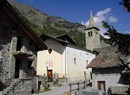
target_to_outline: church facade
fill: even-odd
[[[44,43],[46,44],[48,48],[52,49],[50,53],[49,50],[41,51],[38,52],[37,69],[37,75],[41,76],[46,75],[49,77],[53,77],[55,80],[55,76],[56,74],[58,78],[67,78],[67,81],[68,83],[76,81],[82,81],[87,80],[88,82],[91,78],[90,77],[90,73],[91,69],[86,69],[86,66],[95,58],[95,54],[91,51],[86,49],[81,48],[77,46],[73,43],[68,40],[63,40],[59,39],[62,37],[55,38],[48,36],[46,37],[44,36],[42,37],[47,39],[44,39]],[[67,39],[63,34],[62,38]],[[67,38],[68,39],[68,36]]]

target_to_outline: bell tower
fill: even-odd
[[[85,31],[86,45],[86,49],[92,50],[92,51],[96,48],[100,48],[100,35],[99,30],[95,25],[94,19],[93,16],[92,10],[90,10],[90,15],[88,27],[87,25]]]

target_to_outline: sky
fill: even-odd
[[[130,13],[124,11],[122,5],[119,5],[119,2],[122,0],[15,0],[21,3],[26,4],[40,10],[45,13],[51,16],[55,16],[63,18],[68,21],[74,23],[78,23],[86,25],[88,24],[89,17],[90,11],[90,9],[92,9],[95,23],[96,23],[96,25],[100,30],[102,35],[105,31],[106,33],[106,28],[105,30],[102,26],[101,20],[102,21],[108,22],[109,25],[114,26],[117,31],[123,33],[130,33]]]

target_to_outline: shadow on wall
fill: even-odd
[[[32,77],[36,76],[36,70],[32,67],[30,68],[29,68],[27,72],[26,72],[28,77]]]
[[[6,84],[5,86],[0,80],[0,91],[4,91],[2,90],[6,88]]]
[[[119,79],[118,83],[120,84],[129,85],[130,83],[130,79],[129,81],[130,75],[126,73],[127,74],[122,74]],[[130,94],[129,93],[129,95],[130,95]]]
[[[130,95],[130,85],[127,92],[127,95]]]

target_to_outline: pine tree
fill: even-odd
[[[110,37],[110,41],[111,45],[116,46],[117,46],[119,51],[123,53],[125,55],[129,55],[130,53],[130,34],[125,34],[117,32],[117,31],[113,26],[107,25],[109,24],[103,21],[103,27],[107,28],[109,30],[104,34],[107,35]]]
[[[125,11],[128,10],[126,11],[130,12],[130,0],[121,0],[119,4],[123,5]]]

